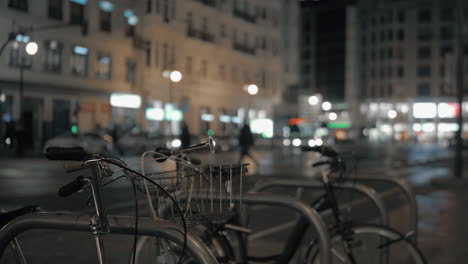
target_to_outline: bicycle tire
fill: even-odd
[[[333,235],[331,239],[332,249],[332,259],[331,264],[343,264],[352,263],[346,253],[344,247],[349,246],[352,253],[352,257],[355,258],[355,263],[360,264],[374,263],[405,264],[427,264],[427,261],[419,248],[409,239],[399,232],[387,226],[373,225],[354,225],[348,230],[351,230],[354,246],[349,243],[345,243],[341,235],[337,234]],[[319,264],[317,244],[313,242],[306,255],[306,263],[315,264]],[[385,250],[388,250],[388,258],[381,262]],[[367,237],[364,242],[364,235],[368,236],[372,234],[373,238]],[[355,240],[359,235],[362,239]]]
[[[136,257],[136,264],[145,264],[149,263],[153,264],[176,264],[179,259],[183,249],[178,245],[159,239],[146,237],[139,240],[139,244]],[[202,233],[206,230],[198,230],[195,235],[201,238],[204,237],[202,240],[203,242],[211,252],[219,264],[232,263],[235,259],[234,250],[224,234],[218,232],[207,236]],[[181,264],[199,264],[186,252]],[[205,226],[206,229],[210,228]],[[130,259],[130,263],[132,263]]]

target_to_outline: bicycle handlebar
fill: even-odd
[[[332,164],[331,163],[330,161],[320,161],[315,163],[311,166],[314,167],[316,167],[328,164]]]
[[[90,158],[91,154],[87,152],[84,148],[80,147],[48,147],[45,152],[44,154],[47,159],[52,160],[73,161],[84,161]]]
[[[171,156],[176,156],[182,153],[178,152],[180,151],[173,151],[169,149],[161,147],[159,147],[154,151],[158,153],[154,153],[152,158],[156,159],[157,162],[164,162]],[[201,164],[201,160],[197,158],[188,156],[189,155],[183,155],[183,159],[189,162],[194,165],[199,165]]]
[[[86,180],[83,176],[80,176],[76,178],[76,179],[69,183],[63,186],[59,189],[58,194],[61,197],[67,197],[83,189],[88,182]]]

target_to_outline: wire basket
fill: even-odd
[[[181,223],[181,217],[175,205],[179,207],[183,213],[186,224],[190,226],[206,223],[222,223],[227,221],[237,214],[242,204],[243,182],[243,178],[247,170],[248,164],[209,165],[200,167],[189,166],[183,162],[175,162],[175,169],[163,172],[146,174],[152,179],[161,186],[174,198],[176,205],[160,190],[154,187],[151,192],[153,202],[152,203],[157,218]]]

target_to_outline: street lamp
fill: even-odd
[[[391,121],[391,141],[394,142],[395,136],[395,127],[394,120],[397,116],[397,112],[395,110],[391,109],[387,112],[388,119],[389,118]]]
[[[245,86],[244,87],[244,88],[250,96],[251,95],[253,95],[252,96],[257,94],[259,90],[257,85],[253,84],[249,84]],[[249,95],[247,98],[247,105],[246,116],[244,119],[244,123],[246,123],[246,121],[250,119],[250,115],[249,117],[250,111],[250,97]]]
[[[397,116],[397,112],[395,110],[391,109],[392,110],[389,110],[387,114],[389,119],[395,119]]]
[[[322,103],[322,108],[324,111],[328,111],[332,108],[332,104],[328,101],[326,101]]]
[[[182,76],[181,72],[177,71],[172,71],[169,76],[170,80],[175,83],[177,83],[181,81],[182,80]]]
[[[35,42],[30,42],[26,45],[25,49],[28,55],[35,55],[37,53],[38,49],[38,44]]]
[[[247,90],[250,95],[256,95],[258,92],[258,86],[254,84],[251,84],[247,86]]]
[[[176,106],[176,105],[173,101],[173,83],[179,83],[182,79],[182,73],[179,71],[174,71],[164,70],[162,74],[163,78],[169,79],[169,103],[173,105],[172,110],[172,111],[175,110]],[[169,128],[170,135],[173,135],[173,126],[172,121],[174,120],[169,120],[170,123]]]
[[[308,103],[313,106],[313,105],[317,105],[319,101],[319,98],[317,96],[313,95],[314,96],[310,96],[308,99]]]
[[[19,105],[20,115],[20,119],[19,125],[20,123],[20,128],[18,129],[19,134],[22,135],[24,132],[25,127],[24,126],[23,114],[24,94],[24,73],[25,61],[26,55],[23,54],[20,59],[20,77],[19,81],[20,95]],[[25,50],[28,56],[33,56],[37,53],[38,49],[38,47],[37,43],[33,42],[28,42],[25,47]],[[23,147],[24,147],[22,142],[24,139],[20,136],[18,138],[18,146],[17,153],[18,155],[22,155],[24,150]]]

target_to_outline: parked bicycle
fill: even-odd
[[[366,225],[357,224],[343,217],[343,213],[340,209],[334,189],[334,185],[342,179],[345,167],[345,163],[334,149],[328,146],[322,147],[305,147],[302,151],[312,151],[320,153],[326,160],[315,162],[313,167],[322,167],[321,172],[322,180],[325,194],[312,203],[312,207],[317,209],[320,212],[328,209],[332,210],[334,222],[328,230],[331,235],[332,253],[332,263],[348,263],[352,264],[381,263],[396,263],[423,264],[428,263],[422,253],[408,237],[401,233],[387,226],[364,224]],[[317,246],[316,241],[312,241],[309,245],[305,258],[308,263],[320,263],[317,257]],[[293,233],[302,232],[308,226],[303,220],[299,220],[299,223],[295,227]]]
[[[79,191],[90,190],[95,212],[92,216],[79,214],[51,213],[39,212],[38,208],[30,207],[6,213],[0,214],[0,222],[3,227],[0,231],[0,256],[2,256],[6,247],[10,244],[14,250],[17,262],[23,264],[27,263],[15,239],[22,232],[33,229],[47,229],[91,232],[95,241],[98,261],[100,264],[105,263],[105,255],[102,237],[107,234],[125,234],[134,236],[133,257],[136,249],[137,235],[156,237],[162,246],[148,259],[159,261],[156,263],[194,263],[217,263],[216,259],[206,245],[196,236],[187,232],[183,214],[174,199],[164,188],[145,176],[127,167],[125,163],[117,158],[105,157],[89,153],[80,147],[72,148],[48,148],[45,154],[49,160],[73,161],[76,163],[68,164],[67,171],[75,171],[86,172],[85,176],[80,176],[59,190],[59,196],[67,196]],[[149,182],[155,185],[162,192],[166,193],[173,202],[175,211],[179,212],[182,225],[167,221],[138,217],[138,201],[136,197],[137,186],[136,182],[138,177],[145,178]],[[104,182],[113,176],[112,165],[123,168],[124,176],[132,182],[135,196],[135,217],[113,216],[107,214],[105,205],[102,200],[102,194]],[[137,263],[136,258],[132,257],[131,263]],[[203,144],[209,148],[209,141]],[[140,259],[140,263],[144,263],[145,259]]]

